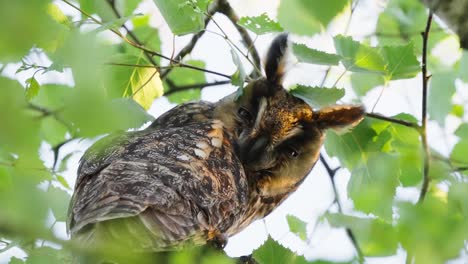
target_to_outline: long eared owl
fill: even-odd
[[[99,141],[84,154],[78,170],[78,177],[71,203],[68,224],[72,237],[89,245],[105,241],[118,241],[126,247],[139,251],[161,251],[181,248],[189,245],[213,242],[223,245],[227,238],[239,232],[253,221],[267,215],[295,190],[309,173],[317,160],[326,129],[354,125],[362,119],[364,111],[361,106],[337,106],[314,110],[302,100],[291,95],[282,86],[285,53],[287,46],[287,34],[281,34],[273,42],[268,52],[265,67],[266,77],[250,82],[240,96],[236,93],[228,96],[216,103],[194,102],[177,106],[160,117],[146,130],[111,135]]]

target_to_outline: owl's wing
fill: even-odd
[[[164,237],[183,236],[196,229],[227,228],[226,220],[234,217],[247,201],[247,185],[242,165],[235,154],[228,134],[225,133],[221,122],[216,120],[178,127],[148,130],[112,138],[107,141],[117,145],[97,152],[105,154],[101,157],[89,154],[84,157],[78,172],[78,180],[72,200],[69,221],[70,230],[73,235],[88,225],[111,219],[139,216],[141,221],[151,233],[158,229],[168,233]],[[100,161],[98,166],[96,162],[88,164],[87,156]]]

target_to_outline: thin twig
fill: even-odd
[[[201,30],[201,31],[193,35],[191,41],[174,56],[175,59],[181,61],[187,54],[191,53],[199,39],[201,38],[206,31],[207,30]],[[207,16],[205,18],[205,28],[206,28],[211,19],[211,18],[218,10],[218,6],[217,1],[214,1],[210,6],[207,12]],[[161,79],[163,79],[172,71],[172,67],[161,73]]]
[[[338,207],[338,211],[342,214],[343,212],[340,200],[339,199],[339,195],[335,182],[335,176],[336,172],[341,168],[339,167],[332,169],[331,167],[325,159],[323,155],[320,152],[319,158],[322,163],[324,166],[329,176],[334,194],[335,198],[335,201]],[[364,256],[356,238],[354,234],[350,228],[346,228],[346,231],[347,235],[351,241],[356,251],[358,258],[359,263],[364,263]]]
[[[124,24],[123,23],[122,28],[124,28],[133,40],[134,41],[139,45],[141,46],[145,44],[144,43],[140,41],[138,37]],[[107,0],[108,4],[110,5],[112,10],[117,18],[121,18],[121,15],[117,9],[115,5],[115,0]],[[154,66],[158,66],[156,62],[152,56],[146,52],[144,52],[144,53],[147,58]]]
[[[423,34],[423,40],[422,63],[422,117],[421,134],[421,138],[425,155],[424,156],[423,182],[419,198],[417,203],[422,203],[424,199],[428,189],[430,178],[429,180],[430,157],[430,149],[428,145],[427,138],[427,100],[428,82],[429,78],[427,74],[427,47],[429,35],[433,14],[431,10],[429,13],[425,30]]]
[[[220,9],[219,11],[225,15],[233,24],[240,35],[242,39],[247,50],[247,59],[250,52],[253,62],[254,70],[250,77],[255,79],[261,76],[261,61],[258,52],[255,47],[254,42],[245,28],[239,25],[238,22],[239,19],[230,5],[227,0],[219,0]]]
[[[433,15],[432,10],[429,10],[429,14],[427,20],[425,30],[422,34],[423,39],[422,62],[421,68],[422,74],[422,111],[420,135],[423,147],[424,152],[423,169],[423,181],[419,197],[417,203],[420,204],[424,201],[429,185],[430,151],[427,140],[427,97],[428,83],[429,77],[427,74],[427,47],[430,29]],[[413,262],[414,257],[411,252],[407,251],[406,262],[408,264],[414,263]]]
[[[222,85],[230,83],[230,81],[214,81],[216,82],[208,83],[202,83],[187,85],[177,86],[174,84],[171,89],[164,94],[166,96],[178,92],[192,89],[197,88],[201,88],[199,89],[206,87]]]
[[[54,156],[54,160],[52,168],[52,171],[56,172],[56,168],[58,161],[59,153],[61,148],[68,143],[76,139],[77,138],[71,138],[67,139],[60,143],[54,146],[52,149]]]
[[[465,166],[461,167],[457,167],[452,170],[458,172],[467,171],[468,170],[468,166]]]
[[[108,65],[117,66],[131,67],[140,68],[151,68],[159,70],[159,69],[166,68],[173,68],[173,66],[163,66],[145,65],[138,64],[122,63],[118,63],[110,62],[106,64]]]
[[[117,30],[111,28],[109,30],[118,36],[128,44],[145,52],[152,56],[157,56],[161,58],[165,59],[178,66],[181,67],[187,68],[204,72],[209,73],[231,79],[230,75],[223,74],[215,71],[209,70],[191,65],[183,63],[177,60],[172,59],[158,52],[149,49],[129,39]],[[84,15],[88,17],[96,23],[102,26],[102,23],[67,0],[61,0],[68,5],[77,10]]]
[[[373,113],[366,113],[366,116],[372,118],[387,121],[393,123],[398,124],[412,128],[419,129],[420,129],[419,125],[415,123],[399,119],[388,117],[379,114]]]

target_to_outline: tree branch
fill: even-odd
[[[429,10],[429,14],[427,20],[425,30],[422,34],[423,39],[422,62],[421,68],[422,74],[422,122],[420,131],[420,135],[423,147],[424,152],[423,169],[423,182],[417,204],[421,204],[423,202],[425,197],[428,190],[430,178],[429,179],[430,157],[430,151],[427,140],[427,99],[428,81],[430,77],[427,74],[427,47],[430,29],[433,15],[432,10]],[[407,250],[406,263],[411,264],[413,261],[413,255]]]
[[[324,166],[329,176],[334,194],[336,205],[337,203],[339,213],[343,213],[342,207],[339,199],[339,195],[335,182],[335,176],[336,172],[341,168],[339,167],[332,169],[331,167],[325,159],[321,152],[319,158],[321,162]],[[364,263],[364,256],[361,249],[360,248],[357,240],[354,234],[350,228],[345,228],[347,235],[351,241],[356,251],[358,258],[359,263]]]
[[[384,116],[379,114],[373,113],[366,113],[366,116],[372,118],[387,121],[393,123],[398,124],[412,128],[419,129],[420,129],[419,125],[415,123],[403,120]]]
[[[228,81],[217,81],[210,83],[201,83],[188,85],[178,86],[172,83],[170,86],[171,86],[171,89],[163,95],[167,96],[174,93],[178,92],[192,89],[197,88],[202,88],[212,86],[222,85],[230,83],[230,81],[226,80]]]
[[[149,49],[129,39],[117,30],[113,29],[108,29],[112,32],[118,36],[130,45],[143,51],[147,53],[152,56],[156,56],[160,57],[169,61],[173,64],[180,67],[188,68],[224,77],[231,80],[231,76],[214,71],[210,70],[183,63],[177,60],[175,60],[169,57],[155,51]],[[102,23],[67,0],[61,0],[65,3],[71,7],[77,10],[84,15],[89,18],[94,22],[102,26]]]
[[[206,31],[204,30],[203,30],[199,32],[195,34],[194,34],[190,42],[175,55],[174,58],[178,60],[182,60],[187,54],[191,53],[199,39],[201,38]],[[208,10],[207,15],[205,19],[205,28],[206,28],[211,19],[211,18],[218,10],[218,5],[217,1],[214,1]],[[170,68],[165,71],[161,73],[161,79],[164,79],[172,70],[172,68]]]
[[[422,203],[424,199],[428,189],[430,178],[429,180],[430,157],[430,151],[427,140],[427,99],[428,81],[430,77],[427,74],[427,47],[429,35],[433,14],[430,10],[428,17],[425,30],[422,34],[423,38],[422,64],[421,69],[422,67],[422,117],[421,134],[421,138],[425,155],[424,156],[423,182],[423,183],[418,201],[418,203]]]
[[[123,23],[122,28],[124,28],[133,40],[136,43],[141,46],[144,44],[139,40],[139,38],[124,24]],[[121,18],[121,16],[115,5],[115,0],[107,0],[107,1],[116,17],[119,18]],[[154,66],[158,66],[156,62],[152,56],[146,52],[144,52],[145,55],[152,65],[153,64]]]
[[[239,19],[230,5],[227,0],[219,0],[219,11],[227,17],[232,23],[236,29],[239,33],[242,39],[247,50],[247,57],[250,52],[253,60],[254,71],[251,73],[250,77],[254,79],[258,78],[262,75],[261,70],[261,62],[260,57],[256,49],[253,41],[246,29],[239,25],[237,23]]]

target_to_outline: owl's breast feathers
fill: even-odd
[[[110,136],[101,140],[85,153],[78,171],[78,177],[70,209],[69,227],[73,236],[80,236],[90,244],[101,238],[116,240],[122,239],[121,234],[130,235],[131,246],[145,250],[158,250],[172,249],[193,243],[205,243],[207,234],[214,231],[223,233],[235,223],[248,203],[249,189],[242,165],[233,151],[232,140],[223,127],[223,123],[217,119],[161,129],[153,129]]]

